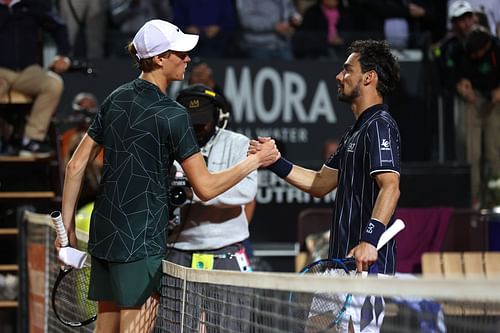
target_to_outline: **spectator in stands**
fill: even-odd
[[[0,47],[2,51],[0,55],[0,78],[7,82],[8,89],[16,90],[34,98],[34,102],[25,126],[19,154],[25,156],[47,157],[51,155],[52,151],[46,141],[47,135],[52,117],[56,110],[63,90],[63,81],[57,73],[62,73],[68,70],[70,66],[68,55],[70,51],[67,29],[65,25],[50,2],[42,0],[24,0],[20,1],[0,0]],[[40,56],[42,48],[39,38],[40,29],[49,32],[57,45],[57,54],[50,65],[50,70],[42,69]]]
[[[189,33],[198,34],[200,38],[199,44],[192,56],[207,57],[224,57],[229,47],[232,42],[236,25],[236,19],[233,0],[180,0],[172,2],[173,16],[174,23],[181,29]]]
[[[473,10],[474,14],[476,18],[476,23],[482,25],[488,29],[492,35],[496,36],[500,36],[500,0],[468,0]],[[455,1],[448,1],[449,5]]]
[[[480,208],[484,208],[485,193],[488,176],[498,177],[500,173],[500,49],[500,40],[478,25],[467,36],[465,42],[465,54],[460,63],[459,74],[460,78],[456,86],[458,93],[466,103],[465,127],[467,160],[471,163],[472,193],[476,204],[479,200]],[[482,166],[482,160],[489,164]],[[484,152],[485,156],[480,156]]]
[[[342,7],[339,0],[317,0],[317,2],[306,10],[303,16],[303,20],[293,37],[294,53],[297,58],[317,58],[321,57],[338,59],[344,57],[344,41],[341,36],[342,30]]]
[[[223,105],[224,115],[228,115],[227,124],[225,125],[229,126],[229,117],[232,113],[232,105],[227,99],[224,95],[223,89],[218,85],[214,77],[212,68],[205,62],[200,62],[193,65],[189,75],[188,82],[190,85],[197,84],[202,84],[207,86],[219,95],[224,101]]]
[[[454,127],[457,120],[455,116],[455,106],[456,88],[459,78],[459,64],[465,53],[465,39],[467,35],[474,27],[475,21],[472,7],[467,1],[459,0],[452,3],[448,10],[448,15],[451,25],[451,29],[447,34],[436,46],[433,51],[434,59],[434,63],[436,67],[441,90],[440,92],[443,102],[443,135],[445,143],[445,156],[447,160],[455,160],[460,157],[460,152],[456,147],[460,139],[456,134],[460,132]]]
[[[283,0],[279,1],[271,0],[250,1],[244,0],[236,0],[236,8],[241,30],[241,47],[248,57],[254,59],[279,60],[290,60],[294,58],[292,50],[291,41],[292,36],[296,28],[301,24],[302,18],[295,8],[292,0]]]
[[[412,1],[394,0],[383,0],[381,1],[348,1],[348,11],[351,16],[349,19],[349,27],[351,31],[348,41],[362,38],[387,39],[391,40],[394,34],[397,33],[399,38],[404,38],[398,41],[403,43],[404,47],[418,47],[420,42],[417,37],[428,30],[433,22],[433,17],[434,9],[432,0],[416,0]],[[392,23],[386,28],[386,22],[391,19],[396,19],[397,24],[391,27]],[[401,36],[404,31],[406,32]]]
[[[116,34],[112,31],[112,37],[108,40],[111,56],[124,57],[129,56],[124,47],[134,36],[137,30],[148,20],[155,19],[171,20],[172,16],[171,5],[169,0],[109,0],[109,12],[112,24],[118,31]]]
[[[76,58],[91,59],[98,59],[103,57],[106,37],[108,1],[96,0],[59,0],[59,9],[62,17],[67,25],[70,40],[72,47],[72,56]]]

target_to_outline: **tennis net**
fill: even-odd
[[[259,272],[247,273],[220,271],[195,270],[164,262],[163,294],[156,332],[355,332],[386,332],[500,332],[500,279],[478,279],[474,280],[456,279],[419,278],[400,276],[395,278],[338,276],[304,276],[288,273],[269,273]],[[350,300],[346,301],[348,294],[352,294]],[[340,311],[345,304],[346,311]]]
[[[500,332],[500,278],[478,279],[406,278],[364,278],[344,276],[322,276],[259,272],[245,273],[226,271],[195,270],[163,262],[162,295],[157,324],[154,331],[158,333],[199,332],[274,332],[359,332],[362,325],[366,325],[362,332],[489,332]],[[94,324],[79,328],[67,328],[57,320],[50,305],[50,292],[60,267],[53,248],[55,233],[48,215],[26,212],[26,219],[28,223],[29,311],[31,326],[43,332],[93,332]],[[346,294],[353,294],[349,301]],[[345,312],[340,311],[345,303]]]

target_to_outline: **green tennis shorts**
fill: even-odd
[[[92,300],[99,301],[114,301],[119,307],[128,308],[141,307],[149,297],[156,292],[160,292],[160,285],[162,273],[162,260],[165,255],[157,255],[131,262],[111,262],[93,257],[91,259],[91,273],[88,298]]]

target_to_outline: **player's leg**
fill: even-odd
[[[120,312],[120,333],[147,333],[152,332],[155,324],[158,310],[159,300],[160,299],[159,294],[155,294],[149,297],[143,305],[139,308],[122,308]]]
[[[164,256],[163,254],[143,258],[135,261],[122,263],[109,263],[109,268],[113,289],[114,299],[120,307],[120,332],[124,333],[126,332],[149,333],[154,326],[158,309],[160,285],[162,273],[162,268],[161,263]]]
[[[99,301],[98,304],[98,312],[95,329],[94,333],[116,333],[120,332],[120,309],[114,302],[108,301]]]

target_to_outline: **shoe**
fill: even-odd
[[[19,152],[19,156],[26,157],[47,158],[53,155],[53,152],[51,148],[47,143],[41,141],[31,140],[26,144],[22,144]]]

